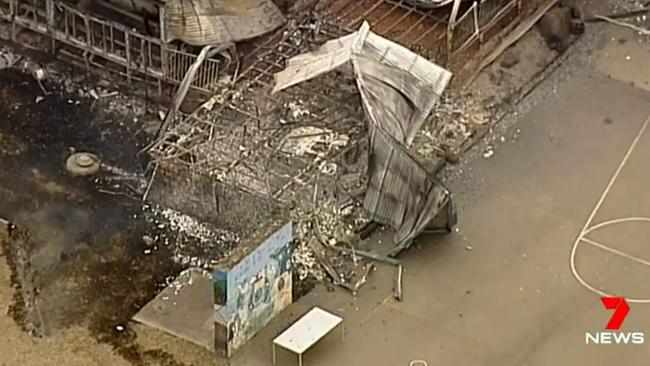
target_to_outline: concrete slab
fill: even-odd
[[[135,315],[133,320],[171,334],[196,344],[214,352],[215,347],[214,330],[214,295],[211,277],[198,269],[189,269],[182,272],[174,282],[166,288]]]
[[[598,59],[597,64],[598,69],[605,74],[613,78],[624,82],[631,83],[637,87],[650,91],[650,73],[647,72],[648,59],[650,58],[650,49],[645,42],[637,37],[633,31],[620,29],[613,33],[613,35],[604,48]],[[625,68],[620,66],[625,64]]]

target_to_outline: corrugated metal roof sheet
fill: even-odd
[[[395,242],[398,246],[408,242],[424,230],[446,203],[449,192],[446,187],[428,172],[409,152],[406,148],[387,133],[381,129],[371,126],[371,152],[369,156],[369,182],[364,201],[364,206],[374,221],[389,225],[396,229]]]
[[[374,96],[376,101],[381,103],[383,109],[394,112],[389,121],[381,118],[372,117],[376,110],[368,111],[373,122],[382,119],[383,126],[393,133],[402,134],[402,137],[395,135],[402,143],[410,144],[451,80],[453,74],[402,46],[369,31],[369,25],[365,22],[359,31],[326,43],[314,52],[297,56],[289,61],[286,69],[276,75],[276,84],[274,92],[294,85],[335,69],[348,62],[352,62],[355,66],[361,91],[368,97]]]
[[[167,41],[179,40],[195,46],[214,45],[240,41],[256,37],[272,31],[282,25],[286,20],[279,8],[270,0],[168,0],[165,9],[165,28]]]
[[[353,64],[359,90],[362,97],[364,109],[370,123],[371,140],[369,166],[369,183],[364,202],[364,206],[374,221],[389,225],[396,229],[395,241],[398,246],[409,241],[421,232],[447,202],[448,190],[438,181],[411,155],[407,149],[451,80],[452,74],[443,68],[434,64],[404,47],[371,32],[367,22],[357,32],[328,42],[314,52],[298,56],[290,60],[286,69],[275,75],[276,84],[274,92],[310,79],[339,67],[349,62]]]

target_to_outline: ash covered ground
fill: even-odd
[[[43,82],[44,91],[28,71],[21,68],[26,58],[11,67],[0,69],[0,176],[0,216],[17,224],[11,239],[3,242],[3,251],[9,264],[14,297],[8,312],[24,330],[34,336],[49,338],[74,327],[85,327],[98,341],[112,344],[120,355],[135,364],[174,364],[165,352],[158,350],[144,350],[137,346],[128,324],[131,317],[188,266],[207,266],[224,257],[238,242],[238,235],[228,231],[221,231],[170,208],[140,202],[146,182],[143,177],[148,164],[147,157],[139,152],[145,144],[146,133],[142,131],[146,116],[141,104],[121,93],[115,94],[110,82],[102,82],[104,89],[97,88],[98,81],[76,76],[78,72],[50,64],[45,66],[50,77]],[[66,169],[66,158],[74,151],[91,152],[101,158],[103,167],[97,175],[88,177],[73,176]],[[216,237],[222,238],[218,246],[204,244]]]

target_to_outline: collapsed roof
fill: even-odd
[[[449,195],[449,191],[409,153],[407,148],[412,142],[417,132],[431,112],[452,78],[452,73],[401,46],[372,32],[368,23],[364,22],[357,32],[327,42],[315,51],[296,56],[288,61],[287,68],[275,75],[276,86],[272,92],[277,92],[348,64],[352,64],[370,130],[370,147],[368,173],[369,179],[364,205],[373,220],[396,228],[395,243],[399,248],[422,232],[435,217]]]
[[[164,9],[165,41],[179,40],[195,46],[216,45],[238,42],[259,36],[274,30],[283,24],[286,20],[279,8],[270,0],[167,0]]]

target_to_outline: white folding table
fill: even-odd
[[[344,334],[343,319],[320,308],[314,307],[306,314],[273,340],[272,350],[273,356],[273,364],[276,364],[276,346],[279,346],[298,355],[299,366],[302,366],[302,354],[306,351],[321,339],[338,326],[340,326],[341,332],[341,339],[343,340]]]

